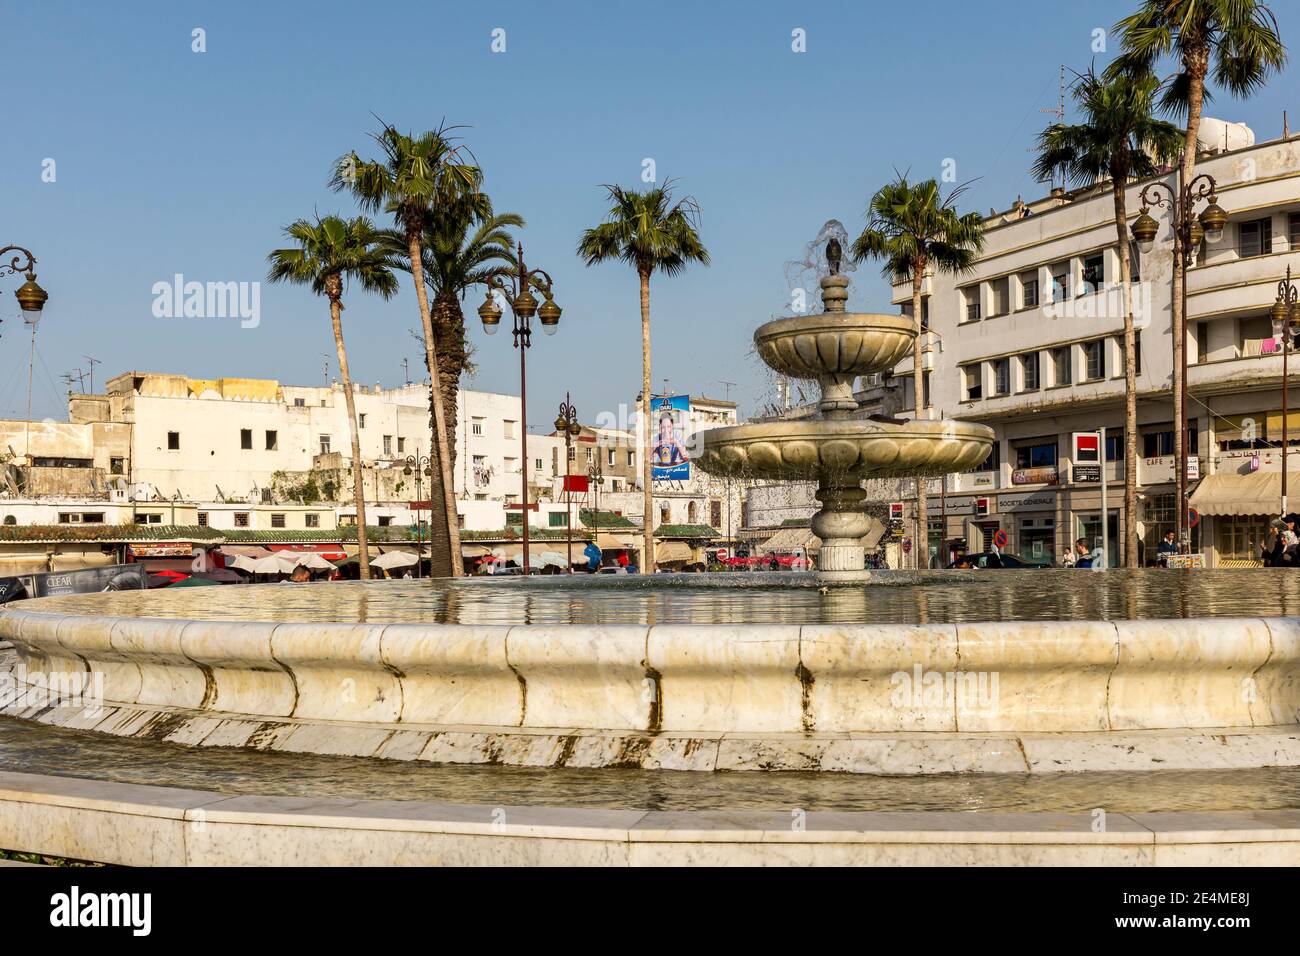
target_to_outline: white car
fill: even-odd
[[[627,574],[627,569],[620,565],[602,566],[596,573],[601,574]]]

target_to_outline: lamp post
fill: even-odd
[[[1275,336],[1281,339],[1283,355],[1283,380],[1281,507],[1281,514],[1284,518],[1288,511],[1288,459],[1289,437],[1288,431],[1289,403],[1289,379],[1288,356],[1294,345],[1293,337],[1300,328],[1300,291],[1291,280],[1291,268],[1288,264],[1285,278],[1279,281],[1276,300],[1270,312],[1272,327]]]
[[[1153,181],[1144,186],[1140,194],[1141,212],[1130,228],[1141,255],[1152,251],[1159,224],[1149,215],[1150,207],[1168,206],[1171,214],[1174,261],[1171,311],[1173,318],[1175,433],[1176,439],[1175,514],[1177,534],[1182,549],[1190,550],[1190,532],[1188,528],[1187,473],[1189,437],[1188,433],[1186,319],[1187,284],[1186,274],[1202,240],[1216,244],[1222,237],[1228,214],[1216,202],[1217,181],[1203,172],[1184,184],[1180,166],[1177,187],[1163,181]],[[1203,199],[1209,203],[1199,216],[1193,215],[1193,207]]]
[[[48,294],[36,283],[34,269],[36,261],[32,253],[23,246],[9,245],[0,249],[0,275],[25,272],[26,280],[14,294],[23,312],[25,321],[31,328],[31,344],[27,393],[26,455],[29,467],[32,463],[30,451],[30,430],[32,383],[34,364],[35,337],[37,328]],[[8,262],[2,261],[9,253],[14,253]],[[24,255],[27,263],[21,265]]]
[[[515,268],[496,273],[488,279],[486,299],[478,310],[486,335],[496,334],[503,312],[493,293],[499,293],[509,300],[513,317],[513,344],[520,352],[521,426],[521,456],[523,567],[525,576],[530,573],[527,426],[526,371],[526,352],[531,347],[532,317],[537,316],[546,335],[553,335],[557,329],[562,310],[554,301],[552,295],[553,279],[542,269],[528,270],[524,262],[521,242],[517,248]],[[540,306],[530,289],[536,289],[544,294],[545,300]]]
[[[559,407],[559,413],[554,422],[556,431],[563,433],[565,441],[565,486],[566,508],[566,539],[568,559],[568,573],[573,574],[572,541],[572,507],[570,481],[570,468],[572,439],[580,434],[581,428],[578,423],[576,409],[571,403],[570,395],[566,390],[566,399]]]
[[[422,500],[422,477],[427,476],[431,477],[431,467],[432,461],[430,456],[420,456],[417,449],[417,453],[406,457],[403,474],[407,476],[415,475],[417,487],[416,510],[417,556],[422,559],[422,529],[419,504]],[[420,577],[420,564],[417,560],[416,578]],[[453,561],[462,560],[460,555],[452,555]]]
[[[594,507],[592,512],[593,526],[593,541],[598,548],[599,494],[604,482],[603,470],[598,460],[588,468],[588,475],[589,485],[594,489]]]

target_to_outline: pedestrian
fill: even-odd
[[[1177,555],[1179,551],[1176,541],[1176,533],[1172,530],[1166,532],[1164,537],[1158,546],[1157,553],[1157,559],[1160,565],[1167,567],[1170,555]]]
[[[1076,556],[1073,547],[1065,549],[1061,561],[1063,567],[1068,568],[1074,568],[1076,561]]]
[[[1073,566],[1078,569],[1091,569],[1093,566],[1093,561],[1088,548],[1086,539],[1081,537],[1075,541],[1075,561]]]
[[[1261,543],[1261,559],[1264,566],[1269,567],[1279,566],[1284,546],[1282,532],[1286,530],[1285,522],[1280,519],[1274,519],[1269,525],[1265,539]]]

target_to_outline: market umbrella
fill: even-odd
[[[404,551],[390,551],[371,560],[371,565],[386,570],[409,567],[416,565],[420,559],[416,555]]]
[[[253,572],[258,560],[265,560],[265,558],[261,559],[256,559],[242,555],[226,556],[227,566],[248,572]]]
[[[248,570],[258,574],[279,574],[292,572],[296,564],[277,555],[272,555],[253,561]]]
[[[192,577],[204,579],[212,581],[216,583],[244,583],[247,578],[231,570],[223,568],[218,568],[204,572],[196,572]]]
[[[543,551],[537,559],[537,564],[542,567],[550,565],[566,568],[570,565],[565,554],[555,551]]]
[[[293,556],[296,560],[296,566],[305,566],[313,570],[325,570],[332,571],[336,569],[335,564],[317,553],[311,552],[281,552],[282,556]]]

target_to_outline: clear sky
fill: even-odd
[[[536,336],[529,355],[531,423],[541,431],[569,389],[584,421],[634,399],[640,384],[639,303],[635,274],[619,263],[586,268],[573,253],[580,233],[604,216],[602,182],[639,186],[645,157],[699,201],[712,266],[653,281],[651,293],[655,388],[721,397],[728,391],[748,415],[775,398],[773,381],[752,353],[751,331],[789,301],[783,269],[831,217],[857,235],[868,198],[898,168],[928,178],[950,157],[960,180],[974,180],[966,208],[985,212],[1046,191],[1029,177],[1030,146],[1057,98],[1058,72],[1107,62],[1115,47],[1094,55],[1094,35],[1131,10],[1132,0],[1037,4],[1015,0],[880,2],[479,2],[67,2],[5,3],[0,38],[7,115],[0,138],[0,243],[31,246],[50,299],[39,335],[33,414],[63,418],[62,376],[97,357],[96,380],[131,369],[213,376],[274,377],[291,384],[323,383],[325,355],[336,375],[326,304],[302,287],[262,285],[257,328],[230,318],[156,318],[154,282],[259,282],[285,222],[317,212],[356,213],[352,201],[325,188],[331,162],[352,147],[367,155],[375,114],[405,130],[461,123],[498,209],[520,212],[527,261],[552,273],[564,317],[556,337]],[[351,292],[343,318],[353,375],[361,383],[403,382],[402,358],[421,371],[416,300],[408,276],[393,302]],[[0,278],[0,416],[22,416],[26,400],[27,340],[13,294],[20,278]],[[1295,66],[1250,102],[1219,96],[1206,113],[1251,124],[1260,140],[1280,136],[1283,108],[1300,127]],[[466,302],[478,370],[469,387],[518,393],[518,362],[508,334],[482,336],[475,294]],[[853,308],[892,312],[886,285],[870,265],[856,274]],[[1283,39],[1300,36],[1300,15],[1278,3]],[[806,53],[793,53],[791,32],[806,30]],[[205,30],[206,53],[192,52],[194,28]],[[491,51],[496,28],[505,30],[506,52]]]

